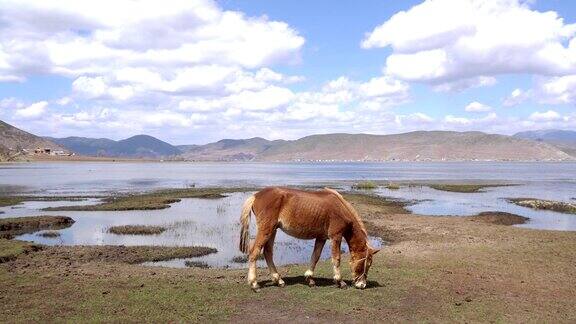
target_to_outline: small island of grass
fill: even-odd
[[[0,238],[11,238],[15,236],[38,231],[51,229],[53,230],[62,229],[71,226],[74,222],[73,218],[62,216],[34,216],[30,217],[20,217],[0,219]]]
[[[377,188],[379,186],[373,181],[362,181],[352,185],[352,188],[358,190],[372,190]]]
[[[544,200],[532,198],[512,198],[507,200],[519,206],[530,208],[538,210],[548,210],[563,213],[572,214],[576,214],[576,203],[571,203],[558,201]]]
[[[60,232],[56,231],[46,231],[36,234],[36,235],[41,237],[48,238],[55,238],[61,236]]]
[[[118,235],[157,235],[162,233],[167,230],[165,227],[159,226],[134,225],[133,225],[125,225],[121,226],[114,226],[109,228],[107,232]]]
[[[430,184],[429,187],[436,190],[451,192],[466,193],[474,193],[485,192],[484,189],[494,187],[511,186],[508,184]]]

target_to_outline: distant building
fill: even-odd
[[[51,154],[52,151],[51,148],[36,148],[34,152],[36,154]]]

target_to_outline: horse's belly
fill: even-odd
[[[292,227],[280,226],[279,228],[284,232],[289,235],[296,238],[301,239],[313,239],[325,236],[315,231],[310,231],[309,229],[305,229]]]

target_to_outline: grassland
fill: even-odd
[[[165,227],[159,226],[134,225],[133,225],[125,225],[121,226],[115,226],[108,228],[108,232],[113,234],[122,235],[157,235],[162,233],[167,230]]]
[[[557,201],[545,200],[530,198],[513,198],[507,200],[517,205],[534,209],[541,210],[548,210],[563,213],[572,214],[576,214],[576,204],[572,203]]]
[[[136,264],[145,260],[182,256],[162,248],[96,247],[46,247],[38,251],[18,254],[9,261],[0,265],[0,318],[8,322],[29,322],[34,321],[181,322],[217,321],[250,322],[260,321],[273,322],[313,321],[332,322],[541,322],[570,323],[576,321],[576,278],[573,266],[576,262],[576,233],[570,232],[533,230],[502,225],[510,215],[492,214],[477,217],[448,217],[412,215],[405,210],[401,202],[360,194],[345,195],[363,217],[371,234],[379,236],[390,243],[375,258],[366,290],[336,289],[332,283],[332,267],[330,261],[321,261],[316,271],[317,287],[309,289],[303,277],[306,265],[283,266],[278,268],[286,283],[284,288],[272,286],[265,268],[257,272],[264,288],[256,295],[246,284],[246,270],[144,267]],[[0,251],[20,251],[20,241],[0,241]],[[343,277],[349,279],[350,275],[345,255],[343,262]]]

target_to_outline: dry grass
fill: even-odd
[[[72,218],[64,216],[31,216],[33,217],[28,217],[6,218],[0,219],[0,238],[12,238],[13,236],[20,235],[27,233],[32,233],[40,230],[53,229],[62,229],[70,226],[75,222]]]
[[[564,213],[572,214],[576,214],[576,204],[558,201],[543,200],[531,198],[514,198],[507,200],[519,206],[540,210],[547,210]]]
[[[48,207],[42,210],[49,211],[111,211],[134,210],[153,210],[169,208],[170,204],[178,202],[184,198],[215,199],[224,198],[226,193],[251,191],[255,189],[245,188],[187,188],[185,189],[177,189],[163,190],[150,193],[146,193],[115,197],[106,198],[103,203],[94,205],[74,206]]]
[[[113,234],[120,235],[157,235],[162,233],[167,230],[165,227],[159,226],[135,225],[125,225],[121,226],[115,226],[108,228],[108,232]]]

